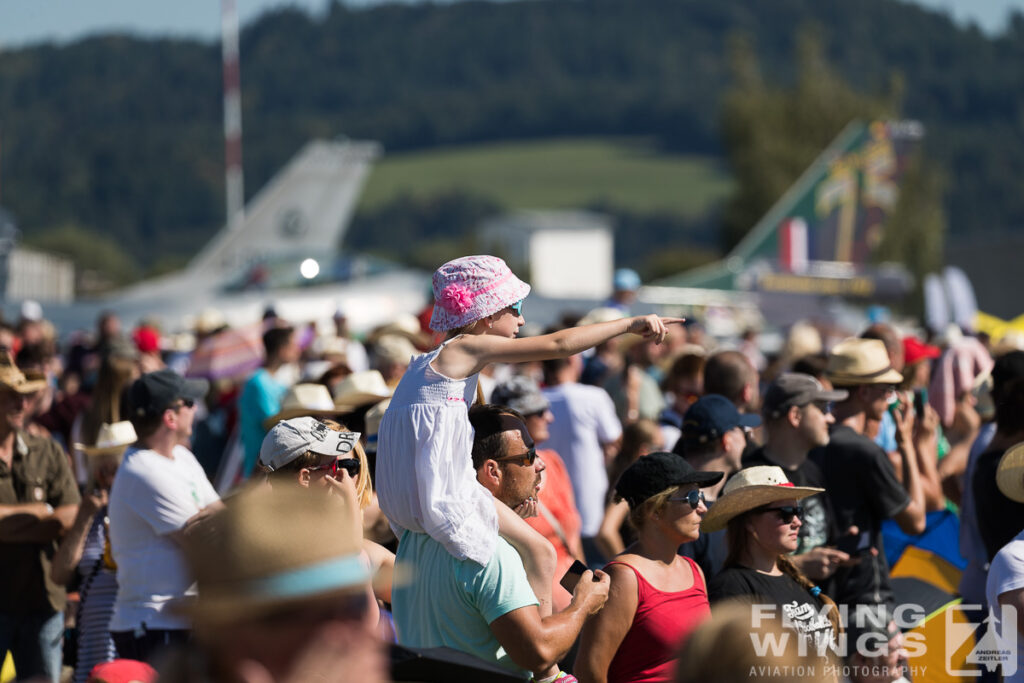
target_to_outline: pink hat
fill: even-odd
[[[524,299],[530,293],[530,286],[518,279],[511,271],[502,259],[493,256],[477,255],[459,258],[444,264],[433,274],[433,289],[435,304],[430,324],[431,329],[442,332],[467,325],[499,311]]]

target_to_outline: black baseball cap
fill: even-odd
[[[763,414],[769,418],[777,418],[794,406],[802,407],[816,401],[844,401],[850,393],[845,390],[827,391],[817,379],[810,375],[802,373],[783,373],[772,382],[768,387],[763,398],[762,407]]]
[[[689,443],[704,443],[719,438],[734,427],[757,427],[762,423],[759,415],[740,413],[734,404],[725,397],[717,394],[709,394],[700,398],[689,408],[684,416],[682,428],[682,439]]]
[[[209,386],[208,381],[201,379],[186,379],[169,369],[164,369],[144,374],[134,382],[128,389],[128,401],[132,415],[139,417],[161,413],[179,399],[200,400],[206,396]]]
[[[701,488],[717,484],[724,476],[724,472],[704,471],[695,470],[682,456],[667,452],[656,452],[641,457],[625,470],[614,487],[619,497],[627,501],[632,510],[651,497],[671,487],[687,484],[696,484]]]

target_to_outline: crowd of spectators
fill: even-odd
[[[883,536],[886,523],[917,537],[937,512],[956,516],[965,565],[959,590],[978,625],[1016,636],[1019,666],[1007,681],[1024,677],[1022,623],[999,622],[1001,607],[1024,607],[1024,350],[996,347],[962,329],[931,337],[911,324],[878,323],[844,332],[808,321],[790,328],[780,349],[762,348],[754,330],[734,339],[715,339],[694,320],[628,315],[637,281],[620,274],[617,296],[593,311],[567,315],[543,334],[527,337],[528,287],[487,260],[472,262],[501,286],[435,276],[435,315],[401,318],[355,338],[340,311],[326,331],[278,310],[250,328],[229,329],[212,311],[203,312],[188,345],[150,319],[127,333],[114,313],[103,314],[94,333],[62,337],[34,306],[15,323],[0,325],[0,658],[8,651],[19,680],[156,680],[181,681],[429,680],[430,671],[450,671],[450,679],[569,681],[807,680],[902,681],[911,678]],[[775,654],[752,653],[750,635],[795,636]],[[883,644],[877,652],[841,645],[866,632]],[[227,335],[263,352],[239,360]]]

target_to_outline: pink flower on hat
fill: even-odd
[[[470,309],[474,298],[474,294],[464,287],[456,283],[448,285],[442,292],[438,303],[448,311],[457,315],[461,315]]]

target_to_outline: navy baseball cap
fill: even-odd
[[[734,427],[757,427],[762,423],[759,415],[740,413],[732,402],[722,395],[708,394],[696,401],[687,411],[684,417],[682,427],[682,439],[689,443],[704,443],[719,438]]]

